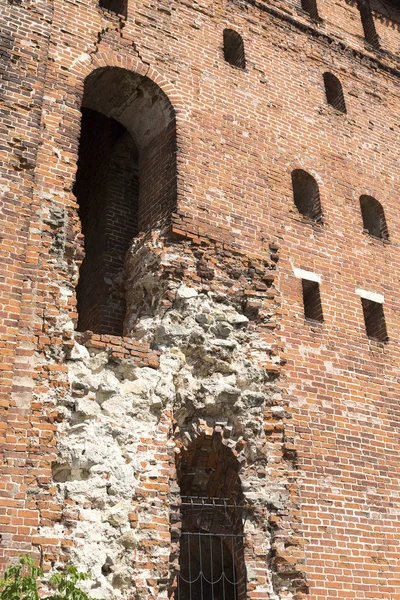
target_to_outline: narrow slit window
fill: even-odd
[[[365,41],[369,43],[370,45],[376,49],[379,49],[380,46],[379,37],[376,30],[374,21],[370,5],[368,0],[358,0],[358,7],[364,32]]]
[[[304,309],[304,314],[305,318],[311,320],[319,322],[324,322],[320,292],[319,284],[320,283],[303,279],[302,282],[303,299]]]
[[[241,69],[245,69],[246,65],[245,56],[244,45],[243,40],[239,33],[233,30],[229,29],[225,29],[223,33],[223,43],[224,57],[226,62]]]
[[[367,195],[362,195],[360,198],[360,204],[364,230],[374,237],[382,239],[388,239],[389,237],[387,225],[383,207],[375,198]]]
[[[127,0],[99,0],[99,6],[109,11],[122,16],[127,17]]]
[[[297,169],[292,172],[292,182],[294,202],[299,212],[303,215],[315,221],[320,221],[322,217],[319,189],[317,182],[310,174],[301,169]]]
[[[323,76],[327,103],[339,111],[343,113],[347,113],[346,106],[342,86],[340,81],[334,74],[327,72]]]
[[[378,341],[387,342],[388,338],[383,308],[383,304],[373,301],[361,297],[364,318],[367,335],[370,338]]]
[[[311,19],[317,21],[321,20],[319,16],[317,4],[316,0],[301,0],[301,6],[304,11],[308,14]]]

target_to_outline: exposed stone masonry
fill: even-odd
[[[179,456],[194,440],[219,433],[241,462],[240,477],[245,500],[251,507],[246,533],[248,541],[245,551],[248,574],[248,590],[267,590],[271,598],[289,598],[307,587],[295,560],[301,560],[301,538],[295,535],[296,521],[292,511],[297,507],[295,454],[284,433],[285,408],[277,378],[283,359],[273,337],[277,299],[273,284],[275,262],[244,257],[203,240],[166,239],[155,231],[148,239],[135,241],[126,263],[128,278],[128,339],[137,337],[159,354],[159,362],[146,367],[101,343],[99,348],[92,336],[76,335],[64,344],[67,388],[57,400],[58,454],[52,466],[58,502],[62,508],[59,525],[41,528],[41,536],[59,537],[62,547],[68,546],[71,560],[92,574],[90,593],[99,598],[128,597],[143,598],[166,597],[172,589],[178,551],[170,550],[169,505],[180,502],[173,485],[174,455]]]

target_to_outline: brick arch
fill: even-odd
[[[222,444],[231,450],[232,454],[240,465],[239,472],[247,465],[247,458],[245,452],[247,443],[242,436],[238,436],[234,434],[232,426],[228,422],[222,423],[198,418],[190,421],[184,428],[176,426],[173,435],[175,453],[183,457],[190,447],[196,444],[201,439],[219,439]]]
[[[231,29],[240,34],[244,42],[248,44],[249,40],[245,28],[243,28],[243,24],[239,21],[232,20],[228,18],[226,20],[222,20],[216,24],[216,28],[220,36],[221,41],[222,39],[223,33],[225,29]]]
[[[83,96],[84,84],[86,77],[99,68],[110,67],[116,67],[131,71],[148,78],[160,87],[163,92],[167,95],[177,114],[183,110],[185,105],[182,97],[176,91],[175,87],[159,72],[148,64],[135,57],[125,56],[108,52],[101,52],[91,55],[86,55],[84,60],[75,63],[75,69],[73,70],[68,83],[78,91],[80,100]]]
[[[325,168],[321,165],[321,170],[318,169],[318,165],[316,169],[313,163],[311,165],[311,161],[307,162],[300,160],[296,159],[290,162],[289,162],[286,168],[286,172],[289,177],[294,170],[301,170],[305,171],[315,179],[318,184],[320,188],[324,185],[325,181],[320,175],[320,171]]]
[[[367,195],[379,199],[380,204],[386,208],[387,201],[387,197],[383,196],[382,192],[382,188],[374,185],[374,183],[370,184],[366,181],[368,174],[364,172],[361,177],[364,178],[365,185],[357,185],[352,191],[351,197],[354,201],[356,206],[358,206],[359,198],[362,195]]]

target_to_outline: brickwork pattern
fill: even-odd
[[[1,355],[0,564],[25,551],[32,551],[47,571],[72,558],[91,570],[105,597],[163,598],[173,593],[178,554],[168,507],[179,498],[175,457],[181,450],[185,431],[193,439],[211,427],[222,427],[242,462],[240,476],[246,498],[256,486],[255,516],[247,528],[245,549],[249,599],[336,598],[388,600],[399,599],[399,416],[398,193],[399,132],[398,105],[400,14],[394,3],[370,3],[380,49],[365,42],[359,6],[353,1],[317,0],[319,20],[312,20],[298,0],[128,1],[126,18],[87,0],[79,2],[6,2],[2,10],[2,67],[5,95],[0,125],[4,141],[1,146],[0,341]],[[85,250],[75,191],[82,105],[120,121],[139,147],[140,237],[132,243],[125,261],[126,314],[123,337],[77,332],[76,287]],[[251,405],[255,435],[225,402],[207,404],[197,386],[191,398],[177,376],[173,402],[160,400],[150,383],[170,374],[164,363],[176,353],[188,378],[191,351],[180,337],[197,307],[203,314],[206,303],[220,304],[249,320],[246,340],[228,321],[227,335],[240,345],[237,354],[212,341],[220,336],[207,329],[205,356],[222,369],[247,357],[249,373],[266,373],[264,383],[244,383],[240,399],[255,385],[263,398],[262,408]],[[323,222],[306,221],[294,205],[291,173],[300,168],[318,182]],[[389,344],[367,338],[358,288],[382,294]],[[301,281],[293,276],[293,267],[318,273],[324,323],[305,321]],[[135,385],[145,391],[136,391],[140,427],[131,440],[135,450],[118,445],[128,413],[120,412],[122,387]],[[380,240],[364,231],[359,198],[366,194],[382,204],[390,237]],[[240,69],[224,61],[223,30],[237,30],[244,42],[246,69]],[[341,80],[347,113],[327,104],[322,75],[328,71]],[[141,78],[144,106],[161,137],[148,137],[149,128],[129,106]],[[73,452],[72,437],[90,431],[92,462]],[[118,460],[97,459],[95,449],[96,434],[104,436]],[[90,530],[107,534],[109,553],[90,537]],[[194,289],[198,297],[179,299],[180,285]],[[101,85],[111,75],[113,93],[102,94]],[[207,389],[212,372],[197,374]],[[98,498],[85,488],[96,481]],[[162,223],[163,236],[149,235]],[[175,318],[184,329],[170,331]]]

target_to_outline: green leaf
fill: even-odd
[[[33,559],[28,555],[20,557],[18,564],[9,566],[6,570],[4,576],[0,581],[0,600],[39,600],[37,579],[43,576],[42,570],[35,566]]]
[[[6,570],[3,578],[0,579],[0,600],[39,600],[38,585],[38,579],[43,578],[43,572],[40,568],[36,566],[33,560],[28,554],[19,558],[18,564],[9,566]],[[86,580],[89,576],[87,573],[79,572],[75,566],[71,565],[66,565],[62,571],[53,575],[49,581],[49,585],[54,589],[54,593],[46,597],[42,597],[41,600],[90,600],[90,597],[76,585],[81,581]]]

